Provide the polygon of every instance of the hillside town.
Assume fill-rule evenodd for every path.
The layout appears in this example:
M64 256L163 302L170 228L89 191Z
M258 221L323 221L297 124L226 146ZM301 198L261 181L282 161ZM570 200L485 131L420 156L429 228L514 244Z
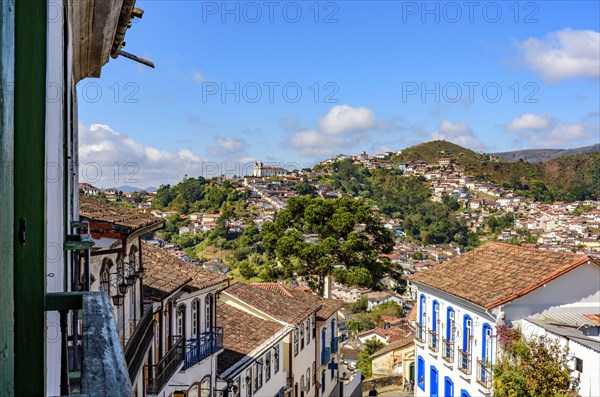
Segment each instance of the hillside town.
M341 150L361 151L355 155L340 154L299 170L254 158L248 142L216 134L217 127L191 114L182 116L195 134L210 129L216 144L205 149L214 158L249 162L248 175L204 175L197 166L205 161L190 149L146 146L98 121L110 110L116 120L132 121L145 134L160 128L160 141L193 143L177 134L178 125L164 109L178 107L187 87L219 87L213 80L228 76L225 55L243 52L223 44L230 34L239 42L239 25L250 25L284 43L290 37L278 34L253 23L239 23L240 3L188 2L183 9L159 2L143 3L161 19L144 28L136 0L92 1L1 1L0 126L0 319L0 396L185 397L600 397L600 152L583 148L535 151L535 159L550 151L553 158L534 164L515 153L479 153L445 139L482 148L469 126L443 120L438 130L426 136L413 129L414 139L431 140L410 146L394 135L405 128L381 121L368 108L339 104L315 122L317 130L306 130L295 117L282 117L278 124L291 137L281 149L294 145L301 157L321 159ZM533 122L531 143L546 135L585 135L582 126L566 125L546 115L526 114L505 126L505 133L521 132ZM116 160L145 165L143 189L119 180L91 178L86 166ZM284 21L315 50L322 40L333 63L353 51L333 52L325 28L345 29L343 22L321 28L321 12L340 5L312 3L311 30L300 35L286 13ZM96 124L88 127L80 116L101 99L99 85L84 85L103 74L105 82L118 75L105 92L104 112L92 107ZM184 53L190 57L200 54L224 75L205 76L191 64L183 73ZM198 37L197 31L178 31L181 25L201 26L207 47L180 47L180 37ZM119 82L131 71L153 91L150 101L137 101L138 84ZM250 121L258 111L216 111L203 100L203 114L221 113ZM215 16L222 11L219 28L236 12L236 23L225 26L226 34L195 18ZM267 148L260 155L267 159L269 134L243 126L244 134ZM564 57L571 63L595 45L595 31L586 31L592 45L571 44L576 50ZM370 129L394 138L392 145L370 145ZM249 30L244 37L255 61L265 58ZM152 54L166 66L154 75L154 62L128 51L143 43L139 54ZM369 32L372 27L367 8L350 9ZM569 28L550 37L567 46L577 33ZM286 44L277 46L283 67L289 47L300 54L301 47ZM546 48L531 37L527 42L542 54ZM387 53L375 39L368 42L374 51ZM430 24L436 44L445 37ZM152 81L158 76L170 75L164 86ZM552 84L574 76L550 75ZM219 57L211 52L212 41L219 41ZM130 70L117 67L122 62L135 62ZM371 156L362 150L377 147L380 152ZM426 111L433 118L444 106ZM91 98L89 88L97 88L99 98ZM585 78L598 78L596 68Z
M541 333L581 351L571 364L573 383L581 396L591 396L600 387L593 362L600 357L600 322L595 304L598 298L597 278L600 253L600 202L593 201L541 203L468 175L452 157L442 157L435 165L420 161L393 165L406 177L420 176L429 186L432 201L442 202L447 195L458 202L457 216L475 233L488 231L490 219L506 217L509 221L496 234L484 233L481 247L469 252L456 243L424 244L411 241L403 229L401 219L385 218L374 205L370 210L394 238L393 250L383 255L401 274L400 280L388 276L380 279L377 288L342 284L333 276L328 278L322 298L314 294L301 277L274 281L248 281L230 272L237 264L230 258L213 258L202 261L173 242L154 237L148 238L142 251L155 252L167 262L213 273L227 282L216 309L224 322L222 326L224 352L217 357L217 369L225 366L218 360L225 360L236 374L246 374L245 382L240 376L232 381L238 396L256 394L270 378L272 369L256 364L238 367L227 352L241 350L248 355L268 342L280 352L293 348L293 357L314 339L316 350L299 365L293 360L290 368L307 367L307 371L286 376L286 389L269 389L271 394L310 395L311 385L316 395L356 395L378 388L403 395L434 395L434 389L449 395L460 388L462 396L490 395L492 389L490 357L498 351L497 328L505 324L525 324L528 337ZM252 224L260 230L265 223L273 223L290 198L299 196L298 183L308 184L316 197L326 200L361 199L318 183L329 172L325 166L349 159L361 167L390 169L388 160L393 152L368 157L364 152L356 156L340 156L323 162L320 170L291 171L256 163L253 176L227 178L233 189L244 196L244 216L227 219L227 233L240 235ZM218 227L221 213L183 212L153 208L154 192L122 192L116 188L102 189L83 183L79 185L82 202L92 201L110 211L131 212L164 225L174 218L185 223L177 229L177 236L205 235ZM510 299L531 299L530 309L517 311L508 318L487 311L492 307L462 295L461 288L471 289L475 281L466 281L460 288L459 271L433 277L437 271L470 263L469 278L489 286L478 294L494 296L507 289L515 291ZM589 286L579 294L544 309L536 299L537 282L546 284L573 263L584 264L578 284ZM267 301L285 301L305 307L315 300L316 317L289 329L287 345L273 346L273 338L284 337L286 324L295 324L296 320L278 319L276 312L268 313ZM539 262L558 267L545 270L534 280L524 280L520 290L497 283L498 276L485 272L475 277L475 266L493 267L498 274L513 274L532 257L540 257ZM253 347L242 341L234 342L230 338L241 335L246 327L254 327L264 334ZM483 334L486 340L455 343L454 338L461 338L461 327L471 335ZM198 319L175 320L176 334L198 332L183 329ZM211 382L226 391L227 376L219 381L218 374L232 371L218 369ZM565 331L585 323L582 336ZM440 354L439 363L428 363L427 353ZM444 365L456 363L457 373L444 373ZM501 252L510 256L510 261L493 262ZM246 300L236 300L234 291L241 289ZM332 371L343 366L346 375L341 378ZM304 234L305 241L318 241L318 235ZM475 382L463 385L460 380L472 375ZM483 352L470 354L476 345L484 346ZM243 326L226 319L245 318ZM583 372L579 361L591 362ZM552 281L559 292L563 281ZM152 288L153 282L145 281L144 288ZM189 316L188 309L182 309L182 316ZM264 360L272 360L270 353Z

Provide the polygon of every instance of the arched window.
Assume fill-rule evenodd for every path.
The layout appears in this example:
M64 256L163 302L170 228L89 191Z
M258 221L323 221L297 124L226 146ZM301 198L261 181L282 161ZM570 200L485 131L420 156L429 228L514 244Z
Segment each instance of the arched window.
M210 397L211 395L211 378L209 377L205 377L202 381L200 385L200 397Z
M420 298L419 311L419 324L423 325L424 323L424 318L426 321L426 299L425 295L421 294Z
M307 320L306 323L306 341L307 346L310 342L311 337L310 336L311 331L310 328L310 320Z
M326 370L323 370L321 375L321 392L322 394L325 393L326 381Z
M310 391L311 379L311 372L310 368L308 368L306 374L306 381L307 391Z
M130 265L138 264L137 263L137 253L138 251L137 246L133 245L132 245L129 252L129 256L128 260ZM137 270L137 267L134 267L134 270Z
M473 323L472 318L468 315L464 315L463 324L463 351L466 353L471 353L471 343L473 336Z
M194 339L198 338L198 323L199 305L199 301L195 299L192 303L191 312L191 338Z
M482 341L482 362L490 361L493 353L492 348L492 330L491 326L487 323L483 324Z
M454 337L456 328L455 313L454 309L452 307L448 307L447 310L447 320L446 339L447 341L452 342L454 341Z
M110 284L110 269L113 265L111 260L109 259L104 259L101 269L100 274L100 283L99 290L102 291L106 291L110 298L111 295Z
M417 381L418 387L425 391L425 362L423 358L424 357L418 356L417 367Z
M125 281L124 280L124 275L125 277L124 270L124 265L123 254L119 253L117 257L117 268L116 266L117 277L120 283Z
M182 337L180 338L185 338L185 314L186 308L184 304L178 305L177 312L176 324L177 330L177 336Z
M432 304L432 327L431 327L435 334L437 332L439 328L438 324L439 322L439 302L435 299Z
M300 349L303 350L304 348L304 340L305 342L304 335L304 326L302 325L300 325Z
M312 382L313 386L315 384L317 375L316 372L316 361L314 361L312 365L312 376L313 374Z
M212 294L210 294L206 296L205 301L205 332L211 332L213 327L213 298Z
M336 333L336 323L335 319L332 319L331 324L331 344L333 345L335 339Z

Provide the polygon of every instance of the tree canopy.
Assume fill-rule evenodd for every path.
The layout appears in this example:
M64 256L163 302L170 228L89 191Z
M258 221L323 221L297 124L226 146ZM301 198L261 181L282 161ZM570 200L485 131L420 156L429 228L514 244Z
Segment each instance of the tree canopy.
M371 286L387 272L387 265L379 258L379 254L391 252L393 245L393 239L391 234L372 213L371 208L358 200L346 199L327 200L302 196L288 199L287 208L279 213L275 222L265 224L262 229L263 243L268 252L279 260L287 277L299 276L305 279L312 289L322 294L324 278L332 273L335 266L347 271L352 281L360 285Z

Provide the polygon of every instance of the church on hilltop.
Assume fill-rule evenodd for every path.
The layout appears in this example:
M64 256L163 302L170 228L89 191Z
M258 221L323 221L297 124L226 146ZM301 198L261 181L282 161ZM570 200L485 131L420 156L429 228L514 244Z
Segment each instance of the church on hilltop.
M285 168L270 166L264 166L262 161L261 163L255 162L254 166L253 177L265 177L280 176L284 176L288 174L288 172Z

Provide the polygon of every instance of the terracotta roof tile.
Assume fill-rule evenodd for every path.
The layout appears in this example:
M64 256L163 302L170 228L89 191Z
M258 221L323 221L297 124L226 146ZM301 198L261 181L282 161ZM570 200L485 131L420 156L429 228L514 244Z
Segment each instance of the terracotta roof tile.
M156 247L148 243L143 243L142 248L142 264L146 270L146 274L144 278L144 286L163 294L169 294L183 284L187 280L191 280L186 284L196 289L201 289L220 284L230 279L230 278L219 273L211 271L184 261L172 255L166 251Z
M164 224L165 220L141 212L137 210L105 203L91 197L84 195L80 195L79 199L80 211L80 215L86 219L109 223L128 228L131 232L151 225Z
M311 314L317 312L321 307L320 298L304 292L291 289L275 283L265 283L247 284L239 282L228 288L223 292L241 300L253 307L280 321L290 324L298 324Z
M218 357L217 372L221 374L230 367L242 359L267 340L285 327L278 323L265 320L243 311L225 303L217 301L217 325L223 327L223 343L224 351L220 353Z
M451 294L488 309L492 308L520 297L540 287L544 284L581 265L590 261L600 265L599 262L585 255L549 251L532 248L526 248L508 244L493 242L461 255L446 262L432 269L427 270L410 277L411 282L420 283Z
M414 332L410 332L403 336L398 340L391 343L379 350L370 356L372 358L377 357L383 354L399 349L404 348L408 346L412 343L414 343Z

